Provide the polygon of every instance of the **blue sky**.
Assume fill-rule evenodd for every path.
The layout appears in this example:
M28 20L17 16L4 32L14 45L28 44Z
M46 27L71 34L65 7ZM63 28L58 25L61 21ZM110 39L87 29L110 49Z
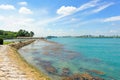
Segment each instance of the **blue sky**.
M61 36L65 36L63 35L69 36L88 35L88 34L93 35L120 35L120 1L118 0L0 0L0 29L4 30L17 31L20 29L24 29L30 31L32 31L31 30L35 32L35 36L46 36L50 35Z

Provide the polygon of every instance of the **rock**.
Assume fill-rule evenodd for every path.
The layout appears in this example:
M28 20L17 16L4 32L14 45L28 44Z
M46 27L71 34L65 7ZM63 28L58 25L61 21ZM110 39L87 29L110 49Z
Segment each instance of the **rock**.
M82 80L82 76L81 78L80 74L74 74L74 75L67 77L66 77L61 80Z
M105 73L97 70L89 70L88 72L97 74L102 75L106 74Z
M97 77L93 77L92 80L104 80L104 79Z
M74 74L72 77L73 80L81 80L82 78L80 74Z
M18 42L10 44L8 45L12 47L13 47L17 49L19 49L24 46L29 44L35 41L36 40L27 40L29 41Z
M79 70L82 72L86 72L90 74L93 74L104 75L105 73L101 71L97 70L91 70L80 67Z
M88 72L89 70L81 67L79 68L80 72Z
M92 80L92 76L91 75L87 73L83 73L82 75L81 73L81 77L84 79L82 80Z
M41 61L41 65L44 66L52 66L52 63L49 61Z
M97 77L93 77L89 74L87 73L83 73L85 74L74 74L71 76L66 77L61 80L104 80L104 79Z
M52 63L49 61L44 61L37 58L36 59L34 59L39 61L37 64L42 66L48 73L55 74L57 73L57 69L53 66L52 67Z
M37 65L41 65L44 69L45 66L51 66L52 64L52 62L48 61L41 60L40 58L35 58L34 60L38 61L37 64Z
M52 63L49 61L44 61L40 60L42 61L39 60L39 64L43 66L44 67L48 66L52 66Z
M88 74L72 74L74 75L64 78L62 79L64 80L92 80L92 77Z
M46 66L44 67L47 72L52 74L56 74L57 72L56 68L51 65L52 66Z
M65 76L69 76L70 72L69 68L63 68L62 70L62 74L60 75Z

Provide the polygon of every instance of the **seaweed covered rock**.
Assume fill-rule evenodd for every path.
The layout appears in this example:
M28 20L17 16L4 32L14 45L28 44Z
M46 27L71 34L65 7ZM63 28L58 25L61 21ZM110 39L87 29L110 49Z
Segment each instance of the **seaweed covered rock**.
M70 76L64 78L61 80L105 80L99 77L94 77L91 75L87 73L82 73L84 74L74 74Z
M4 39L0 38L0 45L3 45L3 40Z
M103 80L100 78L93 78L90 74L86 73L82 74L74 74L71 76L66 77L61 80Z
M62 70L62 74L60 75L65 76L69 76L70 72L70 69L68 68L63 68Z
M102 75L106 74L104 72L96 70L89 70L89 72L96 74Z
M43 66L46 71L51 74L56 74L57 72L57 70L54 66L50 65L45 65Z
M83 80L80 74L73 74L72 76L66 77L61 80Z
M35 58L37 59L33 59L39 61L37 64L37 65L41 65L45 70L46 72L52 74L56 74L57 73L57 69L53 66L52 67L52 63L49 61L45 61L38 58Z
M97 77L93 77L92 80L104 80L104 79Z

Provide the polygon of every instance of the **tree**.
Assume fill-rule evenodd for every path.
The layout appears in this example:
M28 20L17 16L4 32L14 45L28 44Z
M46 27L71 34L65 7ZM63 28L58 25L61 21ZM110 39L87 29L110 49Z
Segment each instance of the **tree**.
M33 37L34 36L34 32L30 31L30 37Z
M20 29L17 34L17 36L24 36L23 30L21 29Z
M3 40L4 39L0 38L0 45L3 45Z
M17 34L17 32L9 31L0 30L0 38L7 39L11 39L16 38Z
M3 35L4 31L2 30L0 30L0 35Z
M30 34L28 31L20 29L17 34L17 37L33 37L34 36L34 32L30 31Z

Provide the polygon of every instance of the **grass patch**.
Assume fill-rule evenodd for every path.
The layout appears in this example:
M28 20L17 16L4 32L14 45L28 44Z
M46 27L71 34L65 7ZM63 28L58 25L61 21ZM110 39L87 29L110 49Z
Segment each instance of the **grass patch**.
M15 42L8 42L6 40L3 44L5 45L10 44Z

